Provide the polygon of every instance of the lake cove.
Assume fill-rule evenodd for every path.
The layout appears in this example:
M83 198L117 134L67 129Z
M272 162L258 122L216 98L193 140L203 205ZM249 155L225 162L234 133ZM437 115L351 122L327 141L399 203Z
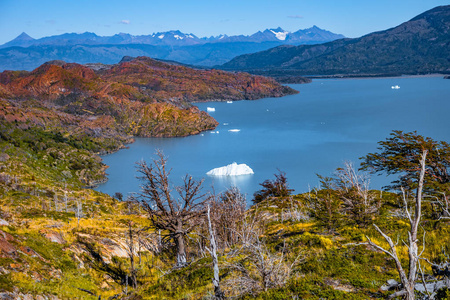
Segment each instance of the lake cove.
M155 156L156 149L160 149L168 158L168 164L173 169L169 179L177 185L181 184L184 175L189 174L198 179L204 178L204 192L214 189L217 194L232 185L239 187L247 196L248 202L264 180L273 178L278 169L286 173L290 187L295 189L296 194L318 186L317 173L328 177L347 160L359 165L358 158L376 150L378 141L385 140L393 130L414 131L437 140L450 141L450 119L448 115L450 108L450 80L445 80L441 77L398 77L394 78L349 79L317 79L309 84L290 86L300 91L298 95L249 101L197 103L200 109L206 111L208 107L213 108L209 112L220 124L215 130L198 135L180 138L138 138L129 148L102 157L108 166L108 181L96 189L109 194L120 192L125 196L139 190L135 163L142 159L150 162ZM234 162L248 165L255 174L230 177L207 176L207 172L215 168L226 166ZM379 188L391 180L383 176L372 176L371 188Z

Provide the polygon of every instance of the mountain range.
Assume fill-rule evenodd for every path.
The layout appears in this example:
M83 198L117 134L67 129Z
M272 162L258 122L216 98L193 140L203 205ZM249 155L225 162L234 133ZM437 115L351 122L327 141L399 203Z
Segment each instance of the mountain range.
M257 74L282 76L287 75L333 75L342 74L346 76L359 75L392 75L409 74L450 73L450 5L433 8L396 27L382 31L371 33L359 38L349 39L341 39L318 45L303 45L297 46L285 45L252 54L248 54L237 57L219 68L227 70L234 70L247 71Z
M68 33L35 39L24 32L14 39L0 46L0 48L4 48L17 46L22 47L49 45L57 45L61 46L72 45L112 45L135 44L141 44L159 46L182 46L199 45L209 43L250 42L262 43L267 42L281 42L284 44L313 44L326 42L344 37L343 35L333 33L329 31L321 29L316 26L294 32L289 32L279 27L275 29L267 29L247 36L243 35L231 36L223 35L200 38L191 33L187 34L177 30L154 33L150 35L133 35L125 33L121 33L111 36L99 36L94 33L89 32L81 33Z
M121 33L111 36L99 36L94 33L87 32L79 34L71 33L35 39L24 33L11 41L0 46L0 70L31 70L48 61L55 60L63 60L68 62L85 63L96 63L113 64L117 63L125 56L147 56L159 59L172 60L187 64L203 66L212 66L225 63L236 56L247 53L251 53L264 50L281 45L317 44L343 38L343 35L333 33L314 26L313 27L291 33L280 28L263 30L249 36L241 35L233 36L221 35L214 37L206 37L200 38L192 34L183 33L177 30L137 36Z

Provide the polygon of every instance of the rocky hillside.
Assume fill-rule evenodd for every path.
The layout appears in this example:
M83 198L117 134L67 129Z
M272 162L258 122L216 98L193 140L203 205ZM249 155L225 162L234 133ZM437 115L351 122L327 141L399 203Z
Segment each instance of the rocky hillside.
M394 28L369 34L360 38L352 39L342 39L320 45L282 46L258 53L239 56L221 67L227 70L245 70L253 72L257 70L294 73L298 75L333 75L337 74L354 75L367 75L384 74L388 75L409 74L450 73L450 6L440 6L426 12Z
M216 70L195 70L183 66L168 64L145 57L140 58L128 60L126 58L122 63L115 65L110 69L101 73L101 77L109 82L126 82L128 86L133 87L133 92L138 97L150 97L158 101L162 101L169 98L173 101L190 102L206 101L247 100L252 100L267 97L279 97L297 92L292 89L281 85L270 79L259 76L253 76L246 73L232 73Z
M31 72L23 71L5 71L0 74L0 118L6 122L18 124L22 129L37 125L51 130L62 130L71 135L89 135L109 145L106 150L111 150L125 141L131 136L158 137L184 136L215 128L217 122L206 113L200 111L189 103L197 101L256 99L264 97L277 97L296 92L292 89L280 85L273 80L243 73L233 73L211 70L196 70L186 67L167 64L144 57L134 59L130 58L116 65L102 65L94 64L89 67L77 64L55 61L44 64ZM100 146L94 150L102 151Z

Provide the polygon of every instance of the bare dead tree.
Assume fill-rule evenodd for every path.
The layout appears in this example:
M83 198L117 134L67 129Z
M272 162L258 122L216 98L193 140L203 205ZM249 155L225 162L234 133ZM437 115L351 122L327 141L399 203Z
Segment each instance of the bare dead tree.
M237 262L231 263L228 267L236 272L238 276L230 276L225 283L229 291L236 296L249 293L254 295L261 291L266 291L270 288L274 288L284 286L292 274L294 267L302 260L301 253L291 263L286 255L286 251L281 251L274 253L271 252L264 241L260 237L262 230L258 223L258 216L255 212L254 216L245 221L240 232L238 233L241 245L230 256L241 258Z
M212 282L213 282L215 299L220 300L225 299L224 293L221 290L220 286L219 267L217 253L217 247L215 239L215 233L212 227L211 220L210 207L208 204L207 209L208 228L210 236L210 243L211 249L207 248L206 247L207 250L210 254L212 258L213 264L213 272L214 276Z
M53 198L55 207L55 211L59 211L58 204L58 197L56 193L55 192Z
M132 223L131 220L128 224L128 232L126 233L127 251L130 261L130 275L132 287L135 288L137 287L137 271L135 267L134 261L135 247L134 237L135 233L132 227Z
M419 254L418 243L418 229L421 218L422 193L426 168L426 163L427 150L423 150L420 162L421 169L418 182L418 185L415 197L415 206L413 214L409 211L405 192L403 192L403 200L405 207L405 211L410 224L410 229L408 232L408 242L406 244L409 256L408 272L405 271L397 254L397 243L396 243L376 225L374 224L375 229L380 233L389 245L389 249L386 249L375 243L367 236L368 243L375 248L383 252L393 258L395 262L397 270L399 274L403 289L391 295L390 298L401 296L405 296L407 300L415 300L415 284L417 277L417 268L420 267L420 258L425 248L425 244L423 244L421 252Z
M437 192L437 196L433 195L428 197L432 199L430 202L438 207L437 218L438 221L443 220L450 219L450 205L448 197L445 192Z
M283 221L286 220L293 220L295 221L308 220L310 217L307 211L306 205L302 205L297 202L294 202L293 198L291 196L290 200L290 204L288 208L284 211L282 209L281 217Z
M65 212L67 212L67 204L68 202L67 191L64 191L63 201L64 201L65 208Z
M229 248L238 242L239 236L236 234L241 230L242 222L245 216L246 200L245 196L235 187L231 187L231 188L222 193L217 197L213 197L210 203L211 207L211 218L214 225L217 239L216 240L217 246L221 249Z
M370 178L368 173L357 172L351 162L345 162L343 168L338 168L336 171L336 177L334 180L334 186L340 198L343 203L342 208L343 212L350 215L352 220L353 220L359 225L367 225L373 215L378 212L381 204L380 199L370 192L369 186L370 182Z
M167 169L167 160L159 150L157 153L158 159L153 160L153 164L148 165L144 160L138 163L138 172L142 175L138 178L142 181L141 190L139 196L140 202L146 211L153 226L156 230L161 230L162 240L171 240L175 243L177 254L177 260L176 267L184 267L187 263L185 238L198 224L205 211L204 204L208 199L205 194L201 194L201 187L203 180L199 181L194 180L191 176L186 175L184 179L184 185L174 188L178 194L177 199L173 196L169 181L170 169Z
M83 207L82 203L80 199L77 199L75 211L75 216L77 219L77 226L79 226L79 223L80 219L84 217L83 208Z

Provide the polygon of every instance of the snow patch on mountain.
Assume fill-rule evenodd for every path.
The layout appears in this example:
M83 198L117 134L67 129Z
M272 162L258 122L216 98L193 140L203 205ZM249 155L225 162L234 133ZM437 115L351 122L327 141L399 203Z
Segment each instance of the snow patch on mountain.
M278 40L285 40L287 36L290 33L287 31L276 31L272 29L270 29L270 33L271 32L275 35Z

